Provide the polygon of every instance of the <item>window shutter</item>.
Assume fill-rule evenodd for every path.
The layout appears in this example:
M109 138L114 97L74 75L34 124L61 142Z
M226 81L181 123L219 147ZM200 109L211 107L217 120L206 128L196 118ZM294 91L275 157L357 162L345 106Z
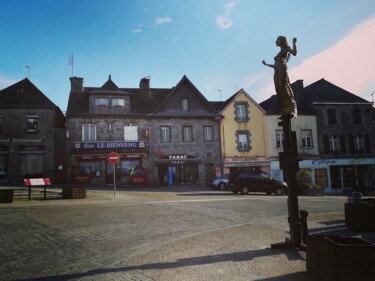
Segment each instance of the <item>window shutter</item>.
M354 138L353 134L349 134L349 146L350 152L351 154L355 154Z
M323 140L324 154L327 154L325 155L329 154L329 139L328 135L323 135Z
M371 153L371 147L370 140L370 136L369 134L365 134L365 143L366 153L369 153L367 154Z
M340 146L341 154L346 154L346 148L345 139L345 135L340 135Z

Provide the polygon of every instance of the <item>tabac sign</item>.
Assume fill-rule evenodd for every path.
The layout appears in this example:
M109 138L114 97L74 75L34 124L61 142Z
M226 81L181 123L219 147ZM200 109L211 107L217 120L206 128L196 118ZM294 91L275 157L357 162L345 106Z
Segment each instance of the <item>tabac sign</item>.
M141 148L145 148L146 146L145 142L90 142L88 143L84 142L80 142L78 143L74 143L74 148L77 149L126 149Z

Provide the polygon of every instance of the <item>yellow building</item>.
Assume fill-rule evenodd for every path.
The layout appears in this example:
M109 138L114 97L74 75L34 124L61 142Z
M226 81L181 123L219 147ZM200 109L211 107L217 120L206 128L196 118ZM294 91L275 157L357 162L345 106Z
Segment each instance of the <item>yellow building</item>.
M223 117L221 121L221 144L223 160L223 166L221 171L217 171L217 174L224 174L228 173L233 169L259 169L269 173L270 169L270 163L268 159L268 147L266 113L242 88L231 97L221 104L220 111Z

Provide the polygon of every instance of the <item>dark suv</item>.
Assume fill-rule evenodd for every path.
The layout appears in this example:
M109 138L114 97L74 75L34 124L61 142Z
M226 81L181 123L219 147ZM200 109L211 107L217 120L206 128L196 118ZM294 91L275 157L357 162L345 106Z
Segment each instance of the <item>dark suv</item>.
M262 171L258 170L244 170L242 171L235 171L230 173L229 182L229 186L233 193L237 194L239 191L242 194L247 194L250 192L264 192L270 196L273 192L277 195L281 195L287 193L287 187L286 183L277 180L270 175Z

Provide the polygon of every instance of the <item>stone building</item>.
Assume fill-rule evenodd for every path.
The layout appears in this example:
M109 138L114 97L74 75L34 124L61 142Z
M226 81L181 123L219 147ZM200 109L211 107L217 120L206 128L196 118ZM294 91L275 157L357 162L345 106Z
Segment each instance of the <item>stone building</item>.
M220 148L218 124L219 116L203 96L185 76L174 88L150 88L150 78L141 79L139 88L119 88L110 77L102 87L83 87L83 78L72 77L67 113L67 132L68 136L67 147L70 166L69 171L71 182L79 183L111 184L116 174L116 182L127 185L143 185L205 183L220 161ZM110 152L117 152L120 156L120 161L116 166L115 174L113 164L108 163L107 157ZM207 139L202 135L207 132Z
M66 133L65 126L65 117L59 108L42 93L28 78L24 79L0 91L0 180L7 182L19 182L28 177L50 177L53 183L64 183L66 178L65 137Z
M303 86L303 81L299 80L292 84L298 110L298 117L292 120L292 128L296 133L300 168L308 168L312 170L312 183L326 188L327 193L340 194L350 190L357 189L364 191L374 191L375 183L375 110L371 102L365 100L323 79L322 79L306 87ZM270 157L273 175L281 174L278 162L278 151L282 151L282 143L283 139L282 128L277 126L279 111L279 106L276 95L259 104L267 111L268 119L268 129L270 137Z

